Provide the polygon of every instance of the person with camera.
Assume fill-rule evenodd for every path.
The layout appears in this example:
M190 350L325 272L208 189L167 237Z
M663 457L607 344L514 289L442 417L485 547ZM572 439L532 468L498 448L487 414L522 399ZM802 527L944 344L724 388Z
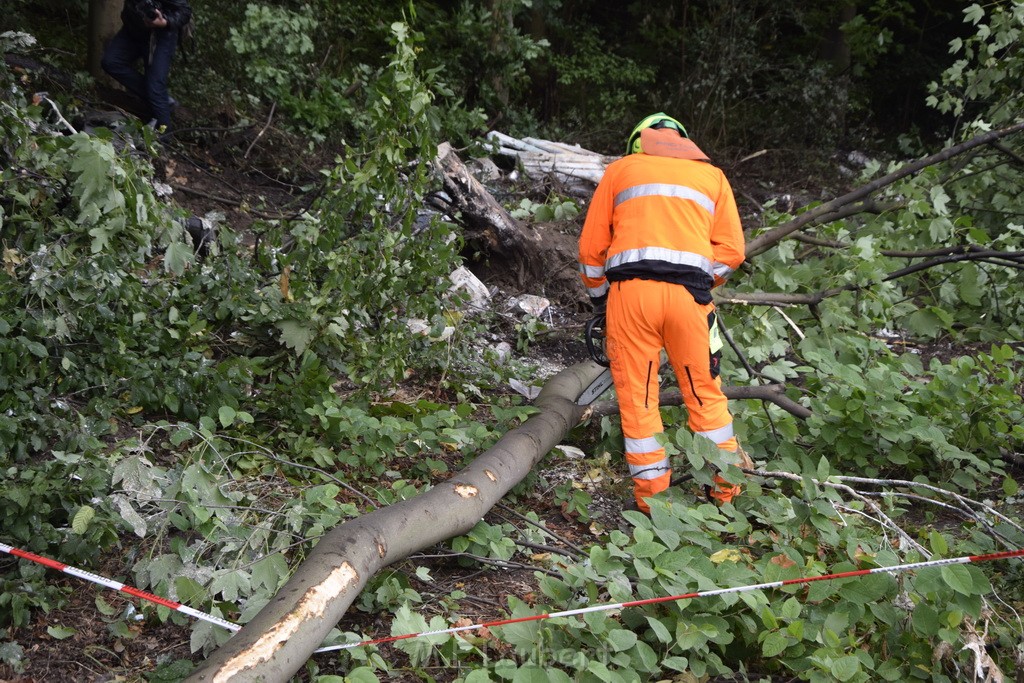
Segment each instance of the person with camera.
M179 31L189 23L192 12L187 0L125 0L121 15L123 26L108 43L101 62L104 71L145 102L149 109L149 125L165 133L170 129L172 108L176 104L169 95L168 80L171 65L178 43ZM144 68L141 74L135 65L141 59Z

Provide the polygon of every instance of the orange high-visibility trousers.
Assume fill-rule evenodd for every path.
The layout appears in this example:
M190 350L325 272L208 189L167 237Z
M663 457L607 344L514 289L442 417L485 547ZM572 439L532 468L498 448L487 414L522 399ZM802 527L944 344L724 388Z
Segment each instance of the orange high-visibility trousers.
M672 471L664 449L656 440L663 430L659 406L659 370L661 349L665 349L677 378L688 413L688 425L695 434L709 439L725 450L736 452L739 448L733 432L733 422L718 374L721 343L718 338L717 319L713 303L699 305L684 286L660 281L634 279L611 283L608 297L606 349L619 404L626 458L634 485L634 492L639 510L650 512L644 499L668 488ZM731 500L740 490L716 476L716 487L711 495L722 503Z

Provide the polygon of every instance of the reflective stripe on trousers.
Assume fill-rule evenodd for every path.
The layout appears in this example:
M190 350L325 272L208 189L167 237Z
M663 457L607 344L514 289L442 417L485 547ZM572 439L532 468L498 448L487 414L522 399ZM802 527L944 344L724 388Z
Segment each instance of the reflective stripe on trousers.
M677 376L687 409L689 427L696 434L710 439L724 449L734 451L737 447L726 397L722 394L720 379L711 375L708 316L715 306L697 304L684 286L644 279L613 282L609 293L606 348L618 397L623 434L626 440L626 458L633 476L638 506L646 512L649 508L641 499L668 488L671 475L665 452L655 438L663 429L659 406L659 370L661 349L665 348Z

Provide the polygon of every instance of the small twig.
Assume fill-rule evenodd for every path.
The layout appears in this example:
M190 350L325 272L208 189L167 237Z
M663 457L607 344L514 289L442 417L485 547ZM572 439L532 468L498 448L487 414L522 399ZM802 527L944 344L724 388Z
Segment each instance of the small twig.
M291 461L273 455L270 451L265 448L247 440L233 437L221 437L227 440L245 444L253 448L252 453L285 465L316 472L329 479L341 487L366 501L371 507L376 508L378 507L377 503L370 497L326 471L320 468Z
M893 271L876 281L862 283L852 283L830 289L807 293L771 292L755 292L745 293L724 291L716 295L716 301L754 305L779 306L803 304L813 306L827 299L843 293L860 291L883 282L888 282L912 274L942 265L966 261L985 261L992 258L1005 259L1016 264L1024 254L1020 252L1002 252L994 250L979 250L969 247L960 247L954 252L926 261L921 262Z
M409 559L438 559L460 557L465 557L481 563L505 569L536 571L541 572L556 577L560 577L559 573L551 570L521 563L493 559L463 552L450 551L434 554L414 554L409 556Z
M214 201L240 209L239 205L243 203L245 199L232 199L208 193L175 183L169 183L167 184L175 190ZM248 208L244 212L269 220L279 220L292 218L293 216L282 214L273 214L259 211L254 209Z
M577 552L581 556L586 556L587 553L581 548L558 534L552 531L545 526L531 519L502 503L498 503L496 507L529 524L534 526L551 537Z
M253 148L269 127L273 119L276 108L276 101L272 105L266 122L262 129L256 135L251 143L246 150L243 156L244 159L248 159L249 155Z
M783 318L797 334L800 340L805 340L805 335L791 318L778 306L773 306L773 309L780 314Z
M720 315L717 315L717 323L720 331L725 338L730 347L742 363L748 374L752 378L760 376L758 372L754 369L738 345L734 340L722 320Z
M1019 165L1024 166L1024 158L1006 145L1000 142L991 142L991 146L1011 158Z
M53 110L57 117L58 121L62 124L69 130L71 134L77 134L78 132L72 124L65 119L56 103L51 99L49 97L47 92L39 92L34 94L38 100L47 102Z
M550 553L556 554L574 559L580 557L576 553L563 549L541 544L537 544L529 541L522 540L518 541L514 541L515 545Z
M900 492L863 492L863 495L871 497L896 498L901 498L934 505L956 514L961 517L975 522L985 527L989 534L1000 541L1007 549L1015 549L1017 546L999 532L986 520L980 518L970 510L957 505L953 505L923 496Z
M779 383L768 385L744 386L723 386L722 390L726 397L732 400L759 400L772 403L800 419L808 419L812 414L811 410L791 399L784 393L785 387ZM591 405L591 417L596 418L605 417L615 414L619 408L615 399L609 399L597 402ZM674 406L683 405L684 401L681 392L677 390L670 390L660 393L659 402L663 406Z
M894 531L910 546L916 549L926 557L930 554L923 546L897 524L873 501L851 487L844 484L828 481L820 481L816 479L809 478L816 485L835 489L843 492L859 500L872 510L884 524ZM767 478L784 479L797 482L803 482L806 478L800 475L786 472L772 472L740 468L746 473Z
M850 476L836 476L837 480L855 483L863 483L886 486L895 486L911 488L920 488L953 497L959 501L979 507L989 514L1012 526L1019 531L1024 533L1023 527L985 503L968 498L952 491L928 484L906 480L878 479Z

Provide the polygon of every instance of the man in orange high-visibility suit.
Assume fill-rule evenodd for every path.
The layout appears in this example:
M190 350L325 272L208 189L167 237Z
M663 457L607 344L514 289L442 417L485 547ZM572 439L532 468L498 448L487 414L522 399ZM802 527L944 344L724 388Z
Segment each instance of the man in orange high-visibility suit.
M619 403L626 458L633 481L637 508L649 514L646 498L668 488L672 471L665 451L656 438L664 431L658 403L660 354L664 347L676 374L689 416L689 427L697 435L710 439L724 450L737 453L736 462L748 468L753 465L737 443L719 375L722 343L710 289L724 282L744 260L744 237L732 189L723 172L689 139L682 124L661 112L641 120L627 141L627 155L609 165L592 198L579 243L579 259L582 278L598 314L606 312L606 350ZM740 489L717 475L710 495L720 503L730 502Z

